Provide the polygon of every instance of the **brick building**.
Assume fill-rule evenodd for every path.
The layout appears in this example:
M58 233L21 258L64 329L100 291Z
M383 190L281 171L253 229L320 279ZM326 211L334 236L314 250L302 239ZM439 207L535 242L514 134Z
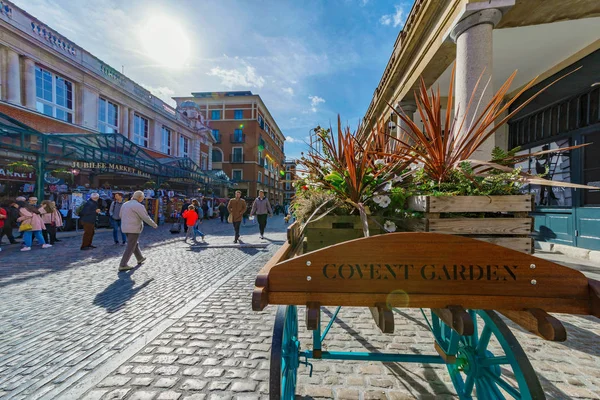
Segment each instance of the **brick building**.
M285 175L283 178L284 200L284 204L289 204L295 195L295 188L294 184L297 178L296 170L297 160L293 159L289 159L284 162L285 169Z
M214 170L221 169L237 184L233 189L242 191L243 195L252 198L257 196L259 190L264 190L268 199L274 204L282 204L284 200L281 175L285 159L284 150L284 136L259 95L246 91L235 91L231 92L204 92L192 93L192 97L174 97L179 107L194 101L199 107L200 113L209 123L216 142L209 158Z

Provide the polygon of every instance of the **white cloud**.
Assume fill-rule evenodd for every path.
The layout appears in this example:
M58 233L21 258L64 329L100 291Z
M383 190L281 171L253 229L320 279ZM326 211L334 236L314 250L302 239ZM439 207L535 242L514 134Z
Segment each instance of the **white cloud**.
M166 103L176 108L176 103L171 97L175 96L175 91L167 87L153 87L145 84L141 84L144 88L150 91L154 96L159 98Z
M403 26L404 22L404 11L401 5L395 5L395 13L383 15L380 19L380 24L387 26L391 25L394 27Z
M251 87L262 88L265 83L265 79L256 73L256 70L253 66L246 64L245 68L231 69L228 70L220 67L214 67L206 75L221 77L221 84L230 89L233 89L237 87Z
M309 98L311 101L311 111L313 112L317 112L317 108L320 103L324 103L325 101L324 99L318 96L309 96Z
M366 6L369 2L371 0L361 0L360 3L361 1L361 6Z
M289 87L285 88L282 88L282 91L288 94L293 96L294 95L294 91L293 88Z
M286 143L302 143L302 140L294 138L290 136L286 136Z

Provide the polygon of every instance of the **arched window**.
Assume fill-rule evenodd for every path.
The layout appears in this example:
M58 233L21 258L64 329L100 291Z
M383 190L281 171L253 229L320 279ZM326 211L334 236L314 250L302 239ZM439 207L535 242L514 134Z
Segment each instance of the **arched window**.
M220 149L213 149L212 152L212 162L222 162L223 160L223 154Z

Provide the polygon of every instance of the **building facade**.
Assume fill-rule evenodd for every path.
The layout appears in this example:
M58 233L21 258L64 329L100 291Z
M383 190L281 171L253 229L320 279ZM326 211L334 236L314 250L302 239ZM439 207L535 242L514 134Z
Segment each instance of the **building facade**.
M469 119L477 115L478 107L467 107L472 93L486 105L494 93L514 71L518 72L507 97L513 98L525 84L537 77L538 86L523 94L519 101L524 101L551 82L572 73L548 89L497 131L474 155L474 159L489 160L493 146L509 149L518 146L523 154L546 148L555 148L584 143L592 143L587 147L541 159L530 159L521 166L534 173L544 172L548 167L550 179L584 184L600 188L600 148L596 143L600 142L600 78L597 72L600 64L600 2L593 0L574 2L558 0L535 1L523 0L416 0L403 28L399 33L390 58L363 121L362 132L368 132L380 123L387 127L389 121L401 126L387 104L400 108L417 123L421 123L416 108L414 92L422 78L428 88L439 89L443 97L453 96L455 116L461 121L467 109ZM600 190L579 190L533 186L524 189L536 195L535 227L538 240L596 250L600 250ZM452 68L456 68L454 92L448 93ZM484 84L476 85L480 78Z
M89 135L120 135L153 159L162 164L177 164L180 159L190 160L180 164L196 172L210 170L209 158L204 156L212 153L213 137L201 114L193 114L193 109L175 109L153 95L147 90L29 14L8 2L2 2L0 13L0 112L41 133ZM13 146L11 153L5 152L6 160L17 159L27 159L31 155L19 154ZM74 160L57 160L54 167L68 167ZM110 183L109 175L120 171L108 169L101 179ZM202 185L202 181L190 177L189 185ZM89 185L96 186L101 183L92 181ZM160 176L164 181L169 176ZM44 188L38 187L39 194ZM157 170L165 170L158 165Z
M284 167L285 174L282 182L283 186L284 194L284 199L283 203L288 204L292 201L295 195L296 188L295 187L295 182L297 179L296 167L297 165L297 160L293 159L289 159L284 162Z
M237 92L206 92L192 93L192 97L175 97L178 107L193 102L199 106L200 113L209 123L216 143L212 151L208 156L213 169L221 169L237 184L233 189L242 191L243 195L252 198L257 196L259 190L264 190L267 197L274 204L283 202L282 176L284 161L284 136L259 95L246 91Z

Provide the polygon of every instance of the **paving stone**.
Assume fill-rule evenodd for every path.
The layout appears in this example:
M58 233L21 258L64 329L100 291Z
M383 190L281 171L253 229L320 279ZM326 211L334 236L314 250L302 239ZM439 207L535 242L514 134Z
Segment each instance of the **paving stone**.
M137 391L132 393L130 397L128 397L128 400L151 400L155 398L157 394L157 392L151 391Z
M217 378L223 376L223 375L225 372L225 370L221 368L211 368L213 369L208 369L204 375L204 377L209 378Z
M175 385L179 379L178 377L162 377L164 378L159 378L154 384L155 387L168 388L169 388Z
M181 388L183 390L201 390L208 384L206 383L208 382L195 379L187 379L182 383Z
M231 391L236 392L254 392L257 386L257 383L252 381L243 382L235 381L231 387Z
M212 381L209 386L209 390L212 391L223 391L227 389L231 382L229 381Z
M160 392L157 398L157 400L178 400L182 395L181 393L174 391L162 391L164 392Z
M177 366L163 366L158 368L154 371L157 375L174 375L181 369Z
M131 378L126 376L121 376L118 375L114 376L110 376L108 377L98 384L99 387L109 387L122 386L124 385L131 380Z
M152 377L136 377L131 381L131 385L136 386L149 386L152 382L155 379Z
M134 374L148 374L152 372L156 367L152 365L137 365L139 366L135 366L131 372Z
M117 389L113 390L106 394L106 396L102 399L105 400L119 400L125 398L126 394L131 391L131 388L124 388L122 389Z

